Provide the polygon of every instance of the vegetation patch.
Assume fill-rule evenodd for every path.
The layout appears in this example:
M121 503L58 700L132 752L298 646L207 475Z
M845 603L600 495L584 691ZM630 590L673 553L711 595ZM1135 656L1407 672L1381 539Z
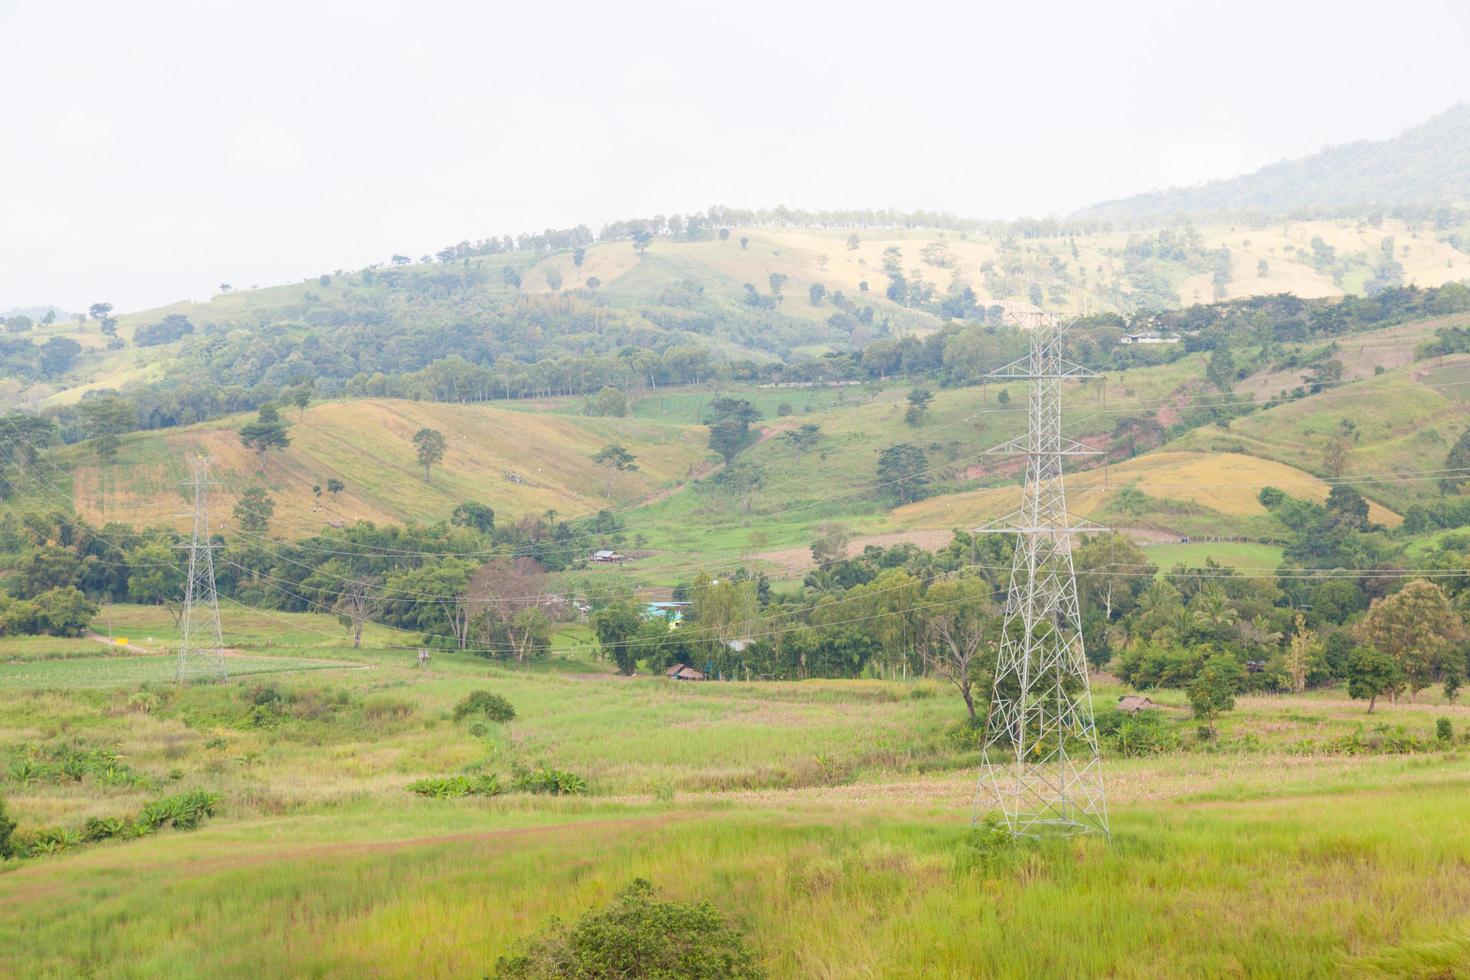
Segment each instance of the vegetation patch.
M502 980L552 980L571 977L592 980L632 978L680 978L684 980L757 980L765 976L741 932L729 925L710 902L679 903L660 900L651 882L636 878L605 910L589 913L570 926L555 919L545 934L525 942L517 952L496 961L496 976Z

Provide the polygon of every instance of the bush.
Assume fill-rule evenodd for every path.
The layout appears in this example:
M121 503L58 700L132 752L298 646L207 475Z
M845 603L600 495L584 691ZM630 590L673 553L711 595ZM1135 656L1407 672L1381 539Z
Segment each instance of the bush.
M1111 743L1120 756L1131 757L1151 755L1173 750L1178 747L1178 737L1160 711L1144 710L1131 715L1113 712L1122 715L1111 733Z
M555 978L686 978L692 980L755 980L764 976L742 934L725 923L718 911L707 901L690 904L660 901L648 880L635 879L606 910L586 914L572 927L555 920L546 933L523 944L517 953L498 960L495 975L506 980L537 980Z
M418 780L408 785L408 790L413 793L438 799L458 798L469 795L493 796L501 794L502 790L498 777L493 774L483 774L472 777L460 776L427 778Z
M554 795L578 795L585 794L588 788L585 779L573 773L543 766L533 770L518 766L513 766L512 788L518 791Z
M1453 727L1450 719L1446 717L1439 717L1436 722L1436 737L1439 742L1444 743L1450 743L1453 739Z
M516 712L514 706L502 696L488 691L473 691L457 704L454 711L454 718L457 722L468 716L478 714L493 722L505 723L516 719Z
M14 856L12 841L17 824L9 815L3 798L0 798L0 859L8 859Z

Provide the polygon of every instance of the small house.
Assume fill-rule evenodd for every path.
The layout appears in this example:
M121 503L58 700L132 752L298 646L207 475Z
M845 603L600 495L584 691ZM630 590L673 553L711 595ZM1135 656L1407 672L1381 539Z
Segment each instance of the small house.
M707 679L706 675L700 671L682 664L677 664L666 671L666 676L670 679L680 681L703 681Z
M1148 697L1139 695L1125 695L1120 697L1117 706L1117 710L1135 716L1139 711L1156 709L1157 705Z
M603 549L594 552L591 557L591 561L599 563L621 563L627 560L625 555L609 549Z

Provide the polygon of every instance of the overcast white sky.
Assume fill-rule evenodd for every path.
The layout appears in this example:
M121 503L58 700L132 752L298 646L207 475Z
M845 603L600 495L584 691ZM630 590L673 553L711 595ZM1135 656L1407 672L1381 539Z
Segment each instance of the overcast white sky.
M1470 22L1466 0L1379 2L882 3L504 2L80 3L0 0L0 308L53 302L74 311L100 299L127 310L210 295L218 283L267 284L382 260L395 250L416 256L457 240L725 204L747 206L934 208L977 217L1059 214L1103 198L1237 174L1338 141L1387 137L1470 96L1464 49Z

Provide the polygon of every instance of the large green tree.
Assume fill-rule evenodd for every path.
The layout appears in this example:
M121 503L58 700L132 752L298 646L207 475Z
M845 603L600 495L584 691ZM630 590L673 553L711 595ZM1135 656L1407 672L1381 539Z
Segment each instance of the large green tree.
M431 467L442 461L447 450L447 440L441 432L433 428L422 427L412 437L418 463L423 467L426 481L430 479Z
M287 424L282 418L276 406L268 403L260 408L256 419L242 426L239 434L243 444L258 453L262 460L269 450L283 450L290 445L290 439L286 432Z
M1402 672L1412 699L1418 692L1436 681L1444 682L1451 692L1458 687L1464 676L1465 624L1440 586L1423 579L1414 579L1394 594L1374 601L1357 628L1359 641L1390 656Z

